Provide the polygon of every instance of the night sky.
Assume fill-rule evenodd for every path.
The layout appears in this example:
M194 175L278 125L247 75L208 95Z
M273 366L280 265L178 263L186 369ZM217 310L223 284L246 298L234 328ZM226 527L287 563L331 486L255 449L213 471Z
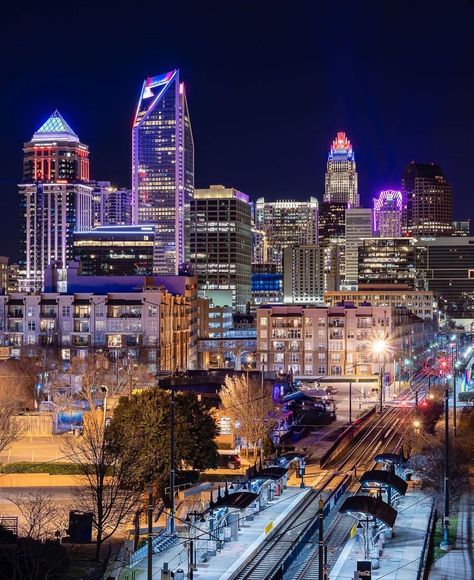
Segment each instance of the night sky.
M130 186L130 155L131 123L143 78L179 67L185 81L196 148L196 187L220 183L238 188L252 196L305 198L313 194L322 199L327 151L337 131L345 130L354 145L359 175L359 191L366 204L380 188L399 187L403 168L410 160L439 162L454 189L455 218L473 217L474 169L472 148L474 117L474 3L469 1L332 1L225 0L215 1L109 1L75 0L46 2L12 2L10 8L2 8L0 34L1 109L0 184L0 253L17 258L18 236L18 196L15 184L21 179L22 145L57 107L85 144L90 145L91 173L93 179L108 179L120 185Z

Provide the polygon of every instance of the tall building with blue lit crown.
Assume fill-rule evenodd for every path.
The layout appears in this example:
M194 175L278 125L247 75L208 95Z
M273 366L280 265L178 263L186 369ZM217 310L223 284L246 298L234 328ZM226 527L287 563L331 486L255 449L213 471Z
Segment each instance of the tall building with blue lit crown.
M179 79L179 70L176 69L165 74L147 78L143 83L132 131L132 177L133 219L134 223L154 223L156 227L155 240L155 266L157 274L177 274L189 262L189 210L194 188L194 144L184 85Z

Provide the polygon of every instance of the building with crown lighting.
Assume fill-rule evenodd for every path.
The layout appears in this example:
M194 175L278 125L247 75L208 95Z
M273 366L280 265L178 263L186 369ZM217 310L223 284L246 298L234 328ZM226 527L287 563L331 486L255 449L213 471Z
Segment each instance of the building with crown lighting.
M132 187L133 223L156 223L155 250L157 274L177 274L189 262L189 211L194 189L194 144L184 85L180 80L179 70L175 69L165 74L147 78L143 83L132 131Z
M89 151L58 111L56 110L24 146L23 181L19 186L21 223L20 246L19 287L21 291L38 291L42 290L45 268L53 262L60 263L64 269L72 258L73 248L73 231L90 230L92 223L92 188L87 185L89 178Z
M319 205L316 197L310 197L308 201L280 200L269 202L262 197L257 199L254 208L254 221L256 230L263 233L265 240L268 263L275 264L279 273L283 272L283 248L304 244L318 244L318 211Z
M324 201L331 203L342 203L350 205L352 207L358 207L360 203L358 191L358 179L355 158L351 143L344 132L338 132L336 138L333 142L328 155L325 185Z
M390 190L380 191L379 197L373 199L374 231L379 237L396 238L402 236L403 197L401 191Z
M408 234L415 236L451 236L453 231L452 214L452 187L446 179L440 166L433 163L419 163L411 162L406 166L402 179L402 193L407 203L407 223L406 230Z

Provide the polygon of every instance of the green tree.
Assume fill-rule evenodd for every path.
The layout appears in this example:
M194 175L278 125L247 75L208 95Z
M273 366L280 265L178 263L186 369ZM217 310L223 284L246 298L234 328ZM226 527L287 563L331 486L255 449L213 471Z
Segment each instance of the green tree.
M171 406L171 392L162 390L155 387L120 399L114 411L114 415L107 432L108 443L123 457L132 455L134 468L129 484L140 489L153 486L162 494L169 481L170 472L171 428L170 412ZM218 457L215 439L218 433L217 425L211 411L191 392L179 392L175 394L174 415L175 435L174 439L175 461L176 468L190 468L199 470L216 466Z

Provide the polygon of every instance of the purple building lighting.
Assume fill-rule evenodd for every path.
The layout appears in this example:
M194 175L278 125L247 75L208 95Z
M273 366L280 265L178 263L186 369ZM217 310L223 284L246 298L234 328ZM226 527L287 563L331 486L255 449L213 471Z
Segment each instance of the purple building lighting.
M403 197L401 191L395 190L385 190L380 192L379 196L373 199L374 225L374 230L379 237L390 238L402 237Z

